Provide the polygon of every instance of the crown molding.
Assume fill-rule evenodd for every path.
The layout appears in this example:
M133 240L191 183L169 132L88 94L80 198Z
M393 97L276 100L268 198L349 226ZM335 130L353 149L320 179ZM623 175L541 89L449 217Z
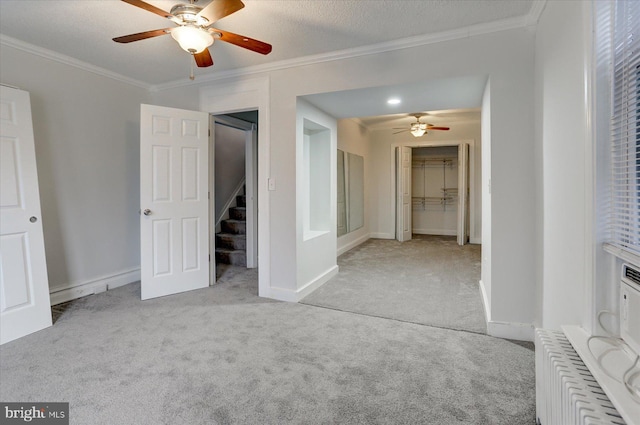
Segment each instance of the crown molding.
M152 85L105 69L56 52L51 50L47 49L1 34L0 35L0 45L9 47L47 59L86 71L127 84L139 87L151 91Z
M531 16L532 12L524 16L506 19L433 34L427 34L360 47L313 55L232 70L218 72L214 74L202 76L196 80L183 79L152 86L151 91L160 91L192 85L200 85L204 83L290 68L346 59L433 44L441 42L456 40L535 25L542 9L535 6L539 3L545 4L547 0L535 0L534 6L536 15Z
M534 0L531 8L529 12L526 17L526 22L528 26L533 26L537 24L542 13L546 5L547 0Z
M471 37L526 27L535 26L548 0L533 0L532 7L527 15L490 22L438 33L411 37L360 47L313 55L259 65L224 71L198 77L197 82L186 78L155 85L134 79L50 50L0 34L0 44L99 75L108 78L145 89L151 92L156 92L188 86L201 85L205 83L303 66L382 53Z

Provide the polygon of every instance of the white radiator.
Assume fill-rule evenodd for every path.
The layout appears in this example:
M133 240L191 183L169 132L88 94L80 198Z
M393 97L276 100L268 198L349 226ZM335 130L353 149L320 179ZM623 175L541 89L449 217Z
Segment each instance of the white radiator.
M575 425L602 424L625 425L624 421L596 381L562 332L537 329L535 342L536 346L536 406L538 423L542 425Z

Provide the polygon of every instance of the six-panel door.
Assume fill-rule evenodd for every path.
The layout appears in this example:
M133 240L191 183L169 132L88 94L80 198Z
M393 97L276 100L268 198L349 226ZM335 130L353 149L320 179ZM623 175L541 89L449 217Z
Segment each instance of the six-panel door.
M33 132L29 93L24 91L2 86L0 94L0 119L1 123L0 138L0 343L5 343L52 325L48 279L46 265Z
M209 285L208 194L208 114L205 113L141 104L141 298L147 299L205 287Z

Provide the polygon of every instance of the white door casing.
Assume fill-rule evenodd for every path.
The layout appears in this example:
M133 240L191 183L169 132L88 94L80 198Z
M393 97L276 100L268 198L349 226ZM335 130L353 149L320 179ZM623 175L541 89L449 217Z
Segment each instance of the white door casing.
M412 236L412 190L411 188L412 178L411 174L412 170L412 147L401 146L396 149L397 165L397 203L397 220L396 239L401 242L411 240Z
M258 268L258 213L258 144L257 125L249 122L226 115L211 115L211 128L215 128L216 124L231 127L245 132L245 183L246 211L246 246L245 250L246 256L246 268ZM215 230L212 226L211 233L212 243L211 253L215 252ZM215 131L211 131L211 138L210 151L214 152L215 142ZM213 171L211 171L210 186L213 192L215 186ZM212 152L210 164L214 164L214 156ZM211 211L216 211L212 203L211 205ZM212 196L212 201L216 197Z
M32 122L29 93L18 89L2 86L0 93L0 236L0 345L52 325L48 278L46 264Z
M468 203L469 183L469 145L466 143L460 143L458 146L458 187L457 236L457 241L459 245L463 245L468 242L469 230L469 207Z
M141 135L140 146L141 166L140 187L141 211L141 299L147 299L207 287L209 283L209 209L208 188L209 158L209 117L207 113L148 105L141 105Z

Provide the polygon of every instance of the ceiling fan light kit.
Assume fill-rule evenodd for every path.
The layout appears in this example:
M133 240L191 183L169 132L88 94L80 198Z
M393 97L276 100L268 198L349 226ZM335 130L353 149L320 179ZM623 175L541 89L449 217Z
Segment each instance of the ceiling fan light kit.
M171 29L171 35L179 44L182 49L192 54L196 54L202 52L214 43L214 38L212 34L200 28L188 25L184 25Z

